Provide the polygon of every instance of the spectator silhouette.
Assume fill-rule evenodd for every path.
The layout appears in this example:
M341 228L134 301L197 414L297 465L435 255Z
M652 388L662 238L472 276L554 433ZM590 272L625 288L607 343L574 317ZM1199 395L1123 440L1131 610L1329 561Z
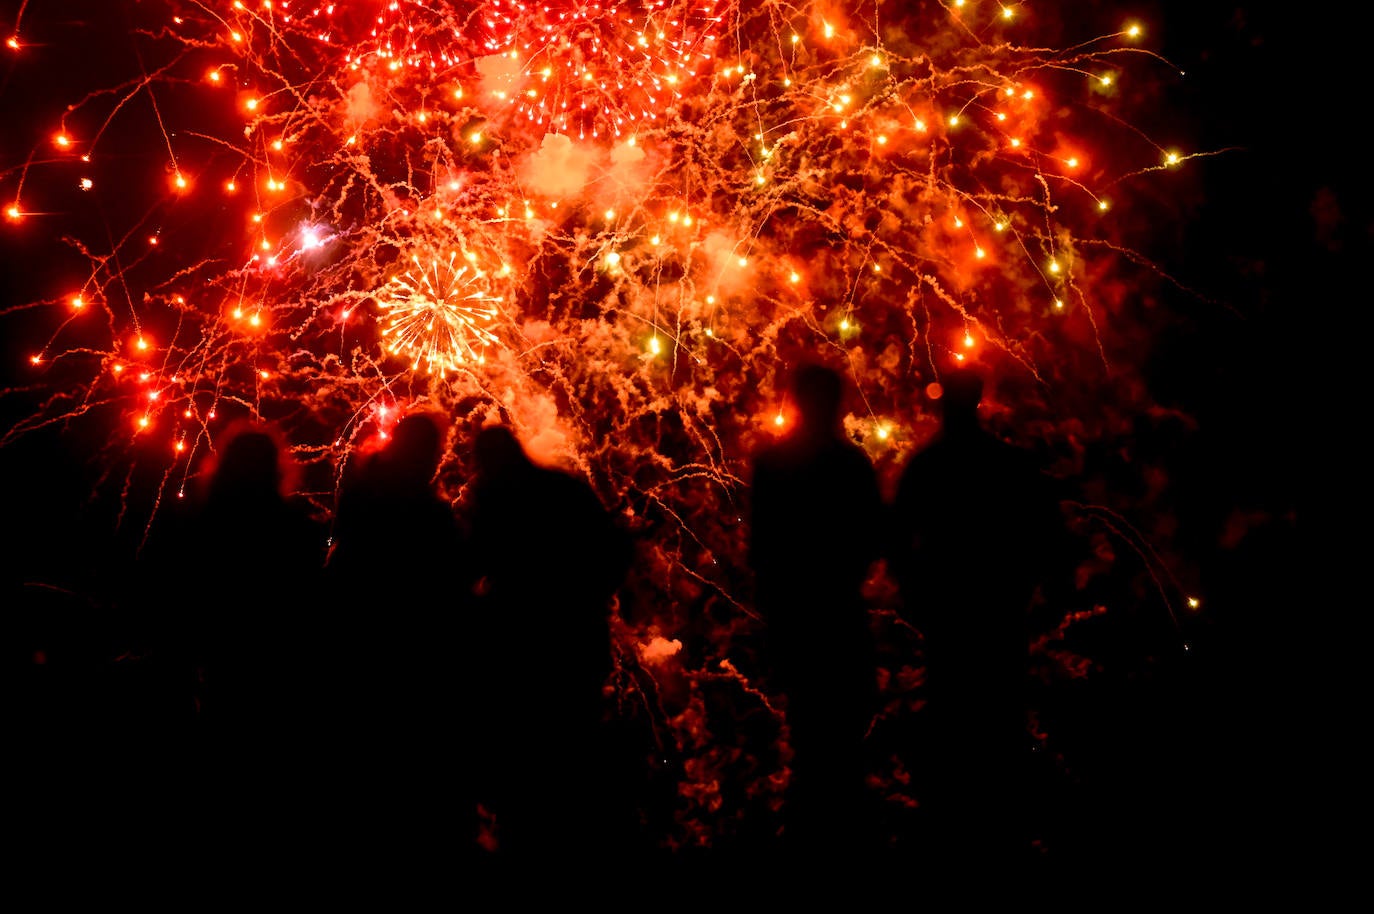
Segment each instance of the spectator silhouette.
M355 824L371 834L432 836L440 823L450 828L467 781L451 736L459 695L456 640L469 608L471 583L465 531L451 505L436 490L435 481L445 450L445 422L436 413L414 412L400 419L381 448L363 457L341 487L326 575L337 616L331 652L330 737L338 749L335 776L345 780Z
M893 509L891 559L906 616L922 635L926 703L920 714L924 739L917 768L926 774L918 789L926 820L928 848L958 861L1018 862L1030 846L1026 804L1031 754L1028 714L1030 622L1033 597L1062 533L1058 499L1051 479L1040 471L1030 455L984 429L978 413L985 381L974 369L963 368L942 379L941 428L934 440L912 457L902 471Z
M798 424L782 439L757 451L752 464L749 560L755 573L757 605L764 618L767 665L783 697L793 750L791 778L785 799L784 832L786 846L799 852L858 850L864 825L864 740L876 706L876 655L862 588L872 565L881 556L884 507L874 468L865 451L841 435L843 377L827 367L809 363L795 370L789 390L799 412Z
M619 756L606 691L614 666L609 622L610 602L629 568L630 541L584 478L533 462L510 427L497 425L481 429L474 441L476 476L469 493L468 513L477 578L478 616L483 634L473 643L470 694L480 696L479 739L486 765L481 779L483 804L495 817L500 856L506 860L546 859L629 851L634 829L632 799L626 792L629 761Z
M311 699L313 616L324 546L323 528L302 504L287 496L287 462L271 428L246 422L229 430L219 451L207 459L202 489L170 510L151 534L147 560L150 599L155 600L163 635L160 646L182 672L192 719L193 755L204 767L197 771L191 793L205 803L206 826L227 841L241 840L241 828L249 828L267 840L284 832L287 820L301 822L312 813L303 805L304 785L311 776L308 736L315 709Z

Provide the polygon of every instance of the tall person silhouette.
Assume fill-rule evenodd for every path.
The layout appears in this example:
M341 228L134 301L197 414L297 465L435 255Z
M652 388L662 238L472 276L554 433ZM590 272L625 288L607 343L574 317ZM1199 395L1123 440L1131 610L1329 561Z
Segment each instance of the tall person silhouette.
M430 836L467 810L457 810L467 780L461 748L451 737L459 700L458 646L470 612L471 564L465 531L452 505L437 492L436 477L444 456L446 423L439 414L416 410L399 420L379 450L365 456L340 489L327 576L337 621L332 627L330 715L339 766L334 775L345 778L351 820L371 834Z
M205 802L205 833L228 842L240 842L245 827L267 842L302 828L313 812L301 802L313 773L307 735L315 711L310 688L313 621L324 554L324 528L290 492L289 465L273 428L244 422L230 429L200 475L204 485L163 519L164 523L151 532L147 555L150 595L158 607L167 644L185 671L194 705L195 757L202 762L190 794Z
M857 849L863 821L866 730L876 709L876 655L862 588L872 565L881 556L883 503L875 471L867 453L841 434L844 378L825 365L804 364L791 377L790 395L798 412L798 423L781 439L758 450L752 462L749 561L755 573L757 605L764 619L767 665L784 700L793 755L784 813L785 847L800 852Z
M475 677L469 690L481 712L482 753L486 758L483 802L495 816L499 854L508 860L584 858L630 850L635 826L624 763L610 734L606 691L614 667L610 625L611 600L629 569L631 542L584 477L533 461L510 427L496 424L480 430L473 444L477 472L466 502L477 578L477 618L483 634L472 646L469 670Z
M1027 724L1031 602L1063 529L1053 480L1040 471L1031 455L985 430L978 413L986 382L974 368L961 368L948 373L942 384L940 432L903 467L894 504L890 561L898 583L905 615L921 634L925 673L924 738L917 767L926 774L918 790L927 825L928 848L958 860L985 859L990 863L1017 861L1030 847L1026 805L1031 746Z

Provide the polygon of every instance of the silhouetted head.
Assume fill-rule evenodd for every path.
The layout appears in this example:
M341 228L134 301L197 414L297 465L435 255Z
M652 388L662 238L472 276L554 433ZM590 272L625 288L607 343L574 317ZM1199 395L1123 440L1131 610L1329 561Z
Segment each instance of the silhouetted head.
M279 495L283 476L279 447L274 437L263 429L247 428L233 433L221 450L217 461L211 470L209 489L213 497L228 497Z
M818 431L829 431L835 428L839 422L844 389L843 378L833 369L817 363L809 363L796 368L791 381L791 392L800 416L801 425L806 429Z
M963 368L948 372L941 382L943 392L941 398L941 407L944 425L950 427L964 428L978 425L978 407L982 398L984 387L984 380L981 374L970 368Z
M473 447L477 470L479 474L488 476L503 473L529 464L529 459L521 443L509 426L503 425L492 425L484 428L476 435Z
M427 413L421 412L407 415L396 424L385 450L386 459L394 470L418 481L432 478L442 458L444 429L438 417Z

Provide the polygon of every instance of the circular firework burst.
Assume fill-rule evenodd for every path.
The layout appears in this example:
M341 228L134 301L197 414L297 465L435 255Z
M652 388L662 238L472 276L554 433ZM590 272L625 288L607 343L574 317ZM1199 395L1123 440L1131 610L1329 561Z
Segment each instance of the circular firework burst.
M387 351L412 358L412 370L418 370L422 363L442 376L450 371L485 362L485 349L498 341L491 328L503 297L491 294L488 285L489 277L477 265L478 257L475 253L453 251L447 257L433 256L423 261L419 255L411 254L412 269L390 279L378 293L377 300L384 326L381 333Z

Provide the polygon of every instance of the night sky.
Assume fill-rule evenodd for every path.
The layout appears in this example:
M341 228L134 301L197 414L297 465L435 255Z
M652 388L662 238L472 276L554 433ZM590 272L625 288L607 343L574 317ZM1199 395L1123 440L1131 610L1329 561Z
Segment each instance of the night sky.
M1196 594L1201 606L1174 619L1136 575L1123 586L1140 597L1085 625L1084 652L1102 665L1097 694L1066 717L1066 767L1086 785L1080 819L1063 851L1164 879L1286 857L1283 842L1302 841L1282 823L1300 807L1295 773L1306 712L1291 674L1295 636L1312 610L1299 588L1299 482L1312 438L1308 378L1314 358L1347 361L1352 314L1365 303L1348 282L1369 240L1368 189L1358 183L1341 75L1351 58L1340 52L1353 23L1295 24L1301 14L1260 4L1155 2L1130 5L1067 3L1093 22L1134 14L1150 25L1146 45L1187 75L1178 79L1161 66L1136 113L1141 131L1202 154L1183 163L1173 189L1152 189L1125 237L1169 274L1121 316L1151 329L1131 355L1149 407L1100 459L1126 468L1103 471L1094 484L1137 486L1144 541L1161 547L1161 563L1182 570L1179 594ZM74 208L0 221L0 467L8 545L0 555L5 657L16 685L6 699L19 729L45 716L64 718L72 745L97 753L82 737L127 718L142 696L126 655L137 640L125 627L124 582L147 525L148 496L163 470L127 470L125 460L158 467L149 446L123 449L105 408L13 434L45 409L46 384L64 385L83 370L81 358L35 370L28 357L54 334L71 275L91 272L63 235L105 251L124 232L149 233L164 217L149 210L150 191L166 182L136 139L151 114L141 105L110 121L105 175L127 174L127 182L105 180L98 198L45 191L46 169L61 108L128 75L137 44L105 4L77 3L59 15L45 2L0 2L0 39L19 21L23 49L0 48L0 205L29 193ZM198 110L191 89L172 78L164 89L162 114L192 132L213 118ZM210 231L237 211L210 207L191 220L164 219L210 250ZM589 463L611 501L634 501L609 470L614 460L598 450ZM66 347L107 347L115 318L66 338ZM670 640L704 624L684 602L663 634ZM145 275L134 245L121 245L122 268ZM705 545L726 552L729 532ZM705 618L717 619L721 606L703 602ZM1131 493L1118 491L1113 505L1133 505Z

